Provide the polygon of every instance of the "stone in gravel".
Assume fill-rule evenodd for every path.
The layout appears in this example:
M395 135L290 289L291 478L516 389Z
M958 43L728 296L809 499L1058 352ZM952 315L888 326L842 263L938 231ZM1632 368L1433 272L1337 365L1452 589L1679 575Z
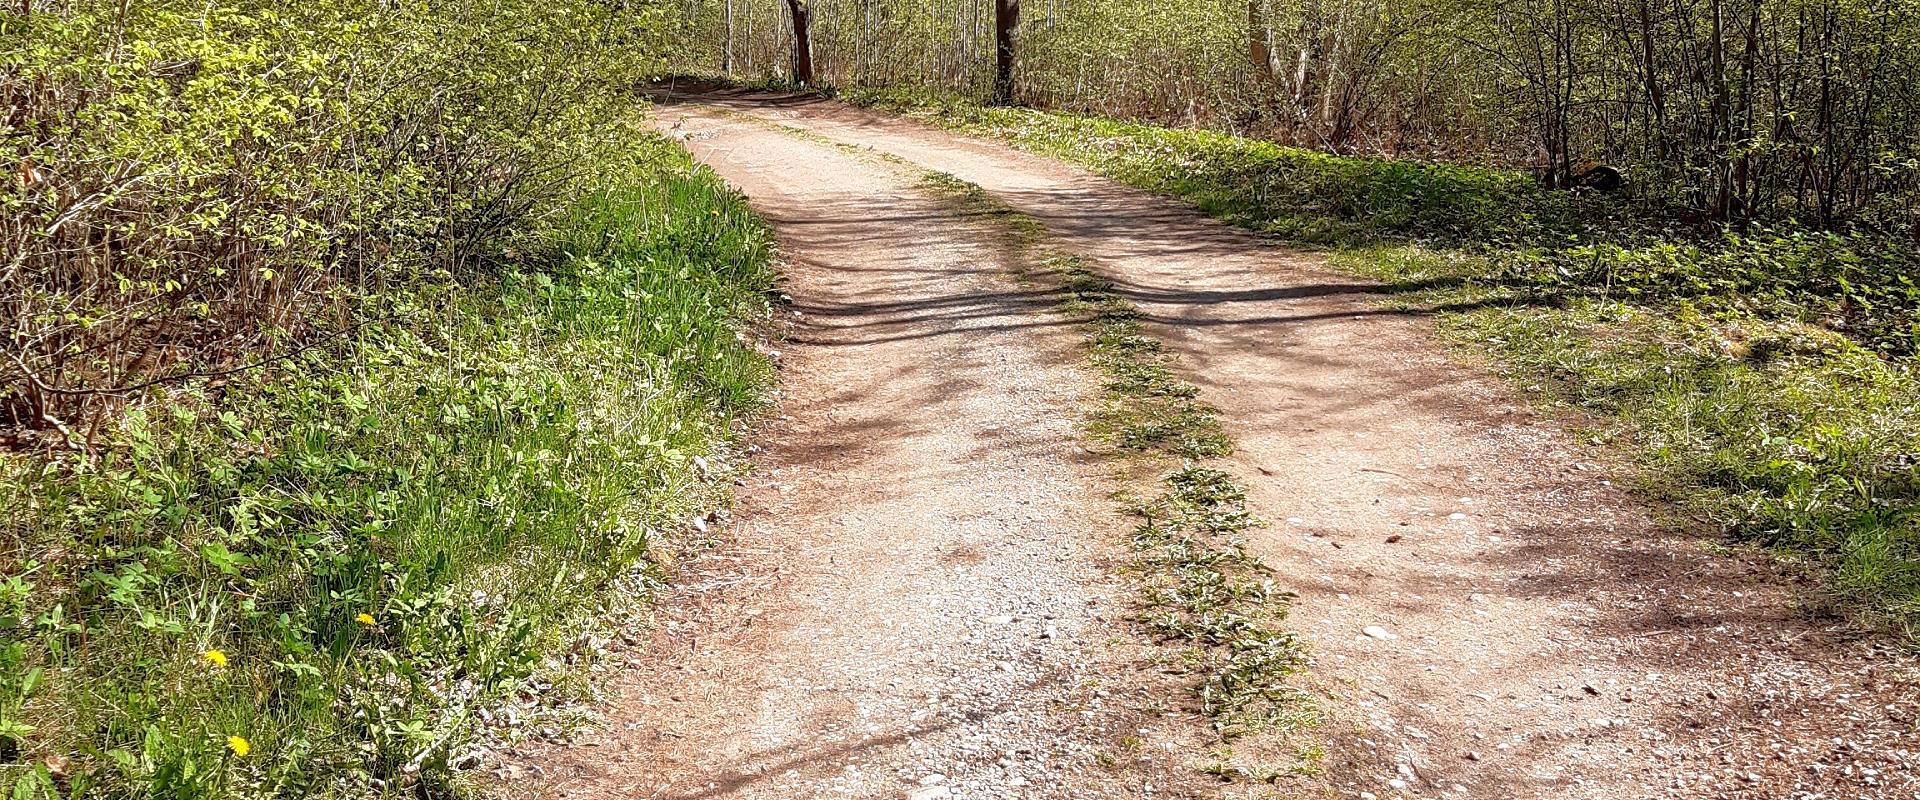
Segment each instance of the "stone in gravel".
M1397 635L1391 632L1384 627L1375 625L1364 628L1363 633L1368 637L1378 640L1384 641L1398 639Z
M908 800L945 800L953 795L947 786L929 786L910 791L906 796Z
M947 783L947 778L944 774L935 772L927 775L918 780L921 786L932 786Z

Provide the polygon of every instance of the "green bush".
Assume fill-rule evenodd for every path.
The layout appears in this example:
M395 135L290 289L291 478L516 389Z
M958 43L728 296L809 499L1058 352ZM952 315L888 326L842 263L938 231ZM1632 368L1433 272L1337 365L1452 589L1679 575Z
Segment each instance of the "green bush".
M461 782L454 767L481 726L475 714L522 684L539 664L571 653L567 632L620 583L647 580L649 549L710 507L738 418L761 399L771 373L742 335L741 320L764 313L769 238L739 200L663 140L634 140L641 157L606 167L607 189L587 195L560 224L554 254L478 281L418 283L382 294L376 321L339 346L314 350L278 368L182 386L170 401L126 414L95 453L48 461L20 454L0 460L0 660L0 731L11 751L0 784L22 798L61 795L197 798L455 794Z
M67 0L9 5L0 15L0 99L11 111L0 123L8 179L0 187L0 335L13 357L0 364L0 419L64 444L109 419L120 390L191 373L215 372L286 350L293 343L341 333L357 295L427 273L468 274L493 257L541 237L564 199L578 193L585 166L622 146L623 131L603 127L629 100L624 89L662 63L672 33L658 4L515 0L326 0L312 3Z

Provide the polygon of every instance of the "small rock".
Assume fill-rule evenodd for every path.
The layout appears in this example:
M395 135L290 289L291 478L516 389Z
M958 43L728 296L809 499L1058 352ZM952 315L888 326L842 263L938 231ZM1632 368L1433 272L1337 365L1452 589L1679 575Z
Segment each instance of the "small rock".
M1398 639L1397 635L1391 632L1384 627L1375 625L1376 626L1368 626L1363 629L1363 634L1371 638L1384 641Z
M936 785L913 790L906 795L907 800L945 800L951 797L952 793L948 787Z
M931 786L943 784L947 783L947 778L944 774L938 773L931 773L921 778L918 783L922 786Z

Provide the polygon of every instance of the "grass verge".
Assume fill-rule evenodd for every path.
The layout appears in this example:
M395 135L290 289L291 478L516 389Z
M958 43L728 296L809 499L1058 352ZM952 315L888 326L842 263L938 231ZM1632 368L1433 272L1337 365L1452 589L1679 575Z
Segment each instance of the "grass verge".
M1196 699L1224 740L1313 721L1311 700L1288 682L1306 664L1302 643L1284 627L1291 595L1275 586L1267 567L1246 550L1239 534L1263 524L1244 507L1245 491L1231 475L1205 462L1232 452L1216 411L1198 398L1198 389L1174 375L1162 343L1143 332L1135 308L1076 256L1047 249L1040 224L994 198L975 185L945 174L929 173L924 185L969 213L1007 230L1024 261L1044 268L1035 278L1052 285L1060 296L1059 312L1080 322L1089 363L1102 378L1101 397L1087 420L1090 434L1128 459L1133 486L1120 495L1123 511L1137 521L1130 540L1142 602L1141 623L1156 637L1179 647L1178 665L1195 678Z
M664 139L635 141L631 161L604 166L602 187L576 203L551 251L465 284L430 277L383 293L354 339L265 371L186 387L126 418L96 452L53 460L0 455L0 787L17 799L90 796L173 798L381 796L462 797L477 740L506 721L487 709L542 687L531 676L570 668L599 615L654 583L663 544L721 502L731 446L770 384L771 368L749 343L744 325L765 313L770 237L737 196Z
M965 100L870 92L849 97L1083 165L1134 186L1186 200L1227 221L1299 243L1326 247L1335 266L1380 280L1395 290L1386 303L1435 316L1448 337L1488 354L1521 388L1597 414L1595 440L1612 442L1637 457L1651 492L1742 541L1756 543L1826 579L1815 606L1846 610L1858 623L1920 637L1920 383L1913 374L1914 249L1865 233L1679 230L1618 201L1537 190L1522 175L1462 167L1334 157L1211 132L1170 129L1025 109L986 108Z

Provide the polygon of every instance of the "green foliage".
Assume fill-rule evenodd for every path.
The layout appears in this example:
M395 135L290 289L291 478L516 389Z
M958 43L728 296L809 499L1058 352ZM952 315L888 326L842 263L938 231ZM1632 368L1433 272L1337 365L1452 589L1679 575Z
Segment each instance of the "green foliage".
M1436 163L1345 157L1210 131L1167 128L1102 118L1032 110L986 107L959 97L884 90L851 90L842 95L851 102L912 114L939 124L1002 138L1034 151L1084 164L1126 183L1185 199L1210 212L1245 226L1308 242L1331 243L1386 238L1489 244L1532 242L1573 231L1600 230L1627 219L1626 210L1596 199L1583 203L1568 193L1543 191L1528 177L1517 173Z
M1293 634L1281 627L1293 595L1276 588L1263 563L1248 553L1235 534L1262 524L1244 508L1244 491L1223 471L1190 464L1165 476L1163 491L1153 499L1134 503L1127 510L1140 521L1132 540L1146 582L1147 624L1158 636L1187 644L1205 678L1198 691L1203 707L1225 739L1255 733L1276 725L1306 723L1312 719L1310 697L1286 683L1305 663L1302 647Z
M0 778L17 796L215 797L458 796L463 782L456 767L481 729L478 713L572 650L568 635L614 586L649 585L654 548L721 499L716 487L741 415L754 409L769 384L770 368L746 341L741 323L765 313L770 238L737 197L663 139L634 138L627 156L594 165L599 184L556 217L550 245L483 276L395 285L364 306L367 319L351 338L276 368L180 386L167 405L135 409L104 434L98 453L47 460L10 454L0 470L0 725L19 751ZM64 759L57 793L42 761Z
M65 441L111 419L110 391L198 372L216 371L288 350L291 343L344 334L357 296L424 275L473 276L491 259L537 242L588 178L581 168L619 150L635 133L620 121L630 84L663 64L670 34L662 4L577 1L455 0L434 3L337 0L306 3L70 0L9 5L0 15L0 96L12 111L0 125L8 178L0 193L0 336L15 357L0 365L0 423L13 422Z

